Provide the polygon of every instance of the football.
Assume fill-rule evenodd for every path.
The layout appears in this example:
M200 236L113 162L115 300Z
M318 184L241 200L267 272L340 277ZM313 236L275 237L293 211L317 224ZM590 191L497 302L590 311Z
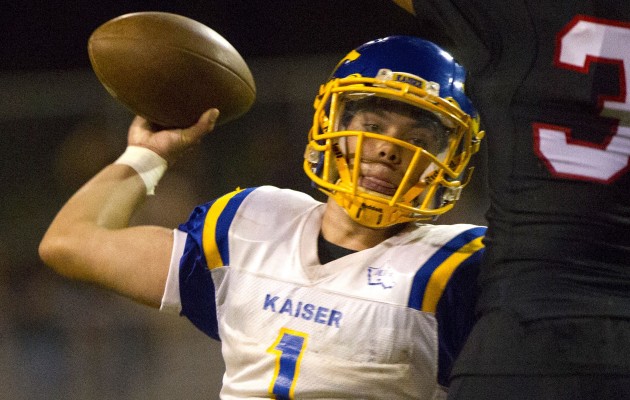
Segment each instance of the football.
M242 116L251 108L256 96L255 82L247 64L235 48L222 36L202 23L180 15L162 12L138 12L122 15L106 22L94 30L88 41L88 54L93 69L97 77L110 94L135 114L142 116L153 123L166 128L181 128L193 125L205 110L216 106L221 113L217 124L223 124Z

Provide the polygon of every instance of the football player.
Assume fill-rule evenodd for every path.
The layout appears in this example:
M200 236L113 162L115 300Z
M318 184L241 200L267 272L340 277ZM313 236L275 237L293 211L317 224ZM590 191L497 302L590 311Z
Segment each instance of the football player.
M443 43L468 70L467 90L479 111L488 133L488 154L491 207L488 213L487 258L480 274L481 296L478 311L482 314L456 367L450 396L454 399L630 399L630 92L630 2L614 0L483 1L473 0L404 0L395 2L417 16L421 31L429 27L445 39Z
M415 37L397 36L374 40L354 50L341 60L316 97L314 121L305 150L304 170L315 186L329 196L325 204L304 193L268 186L240 189L195 208L188 221L174 229L152 226L128 226L130 216L178 156L212 130L219 112L213 108L202 115L197 124L187 129L152 131L146 120L137 116L130 126L126 153L81 188L59 212L39 246L42 259L64 276L99 284L142 303L186 316L197 328L221 342L226 367L221 398L402 398L429 399L444 398L446 381L453 361L474 321L475 285L485 228L466 224L438 225L433 220L453 207L468 177L467 165L483 136L475 109L464 92L464 71L447 52L430 42Z

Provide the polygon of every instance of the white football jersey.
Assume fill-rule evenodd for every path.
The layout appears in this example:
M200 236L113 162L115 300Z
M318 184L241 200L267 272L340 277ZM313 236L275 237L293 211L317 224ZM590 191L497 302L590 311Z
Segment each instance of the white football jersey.
M179 311L210 336L220 340L226 368L221 395L222 399L340 399L437 399L446 397L444 389L438 382L438 361L440 350L437 310L450 280L464 264L476 270L483 247L481 241L486 228L469 225L416 225L370 249L353 253L323 265L319 262L317 244L325 205L302 193L265 186L234 192L196 209L188 221L175 231L175 245L162 308ZM471 287L476 283L465 281L464 285ZM454 337L466 337L458 332Z

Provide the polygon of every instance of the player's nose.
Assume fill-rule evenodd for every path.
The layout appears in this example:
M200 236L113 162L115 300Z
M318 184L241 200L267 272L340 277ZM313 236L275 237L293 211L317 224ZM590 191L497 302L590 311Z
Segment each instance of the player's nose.
M387 140L374 139L374 153L378 159L389 163L396 164L400 163L401 159L400 152L401 150L399 146Z

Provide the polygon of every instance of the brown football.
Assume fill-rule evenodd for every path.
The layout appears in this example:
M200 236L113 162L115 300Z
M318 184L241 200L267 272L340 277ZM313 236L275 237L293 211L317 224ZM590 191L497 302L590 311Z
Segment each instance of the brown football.
M219 125L240 117L250 109L256 97L255 82L247 64L238 52L226 39L204 24L183 16L164 12L138 12L123 15L106 22L94 31L88 40L88 53L93 70L108 92L134 113L142 116L151 122L164 127L187 127L195 123L204 110L214 107L220 109Z

